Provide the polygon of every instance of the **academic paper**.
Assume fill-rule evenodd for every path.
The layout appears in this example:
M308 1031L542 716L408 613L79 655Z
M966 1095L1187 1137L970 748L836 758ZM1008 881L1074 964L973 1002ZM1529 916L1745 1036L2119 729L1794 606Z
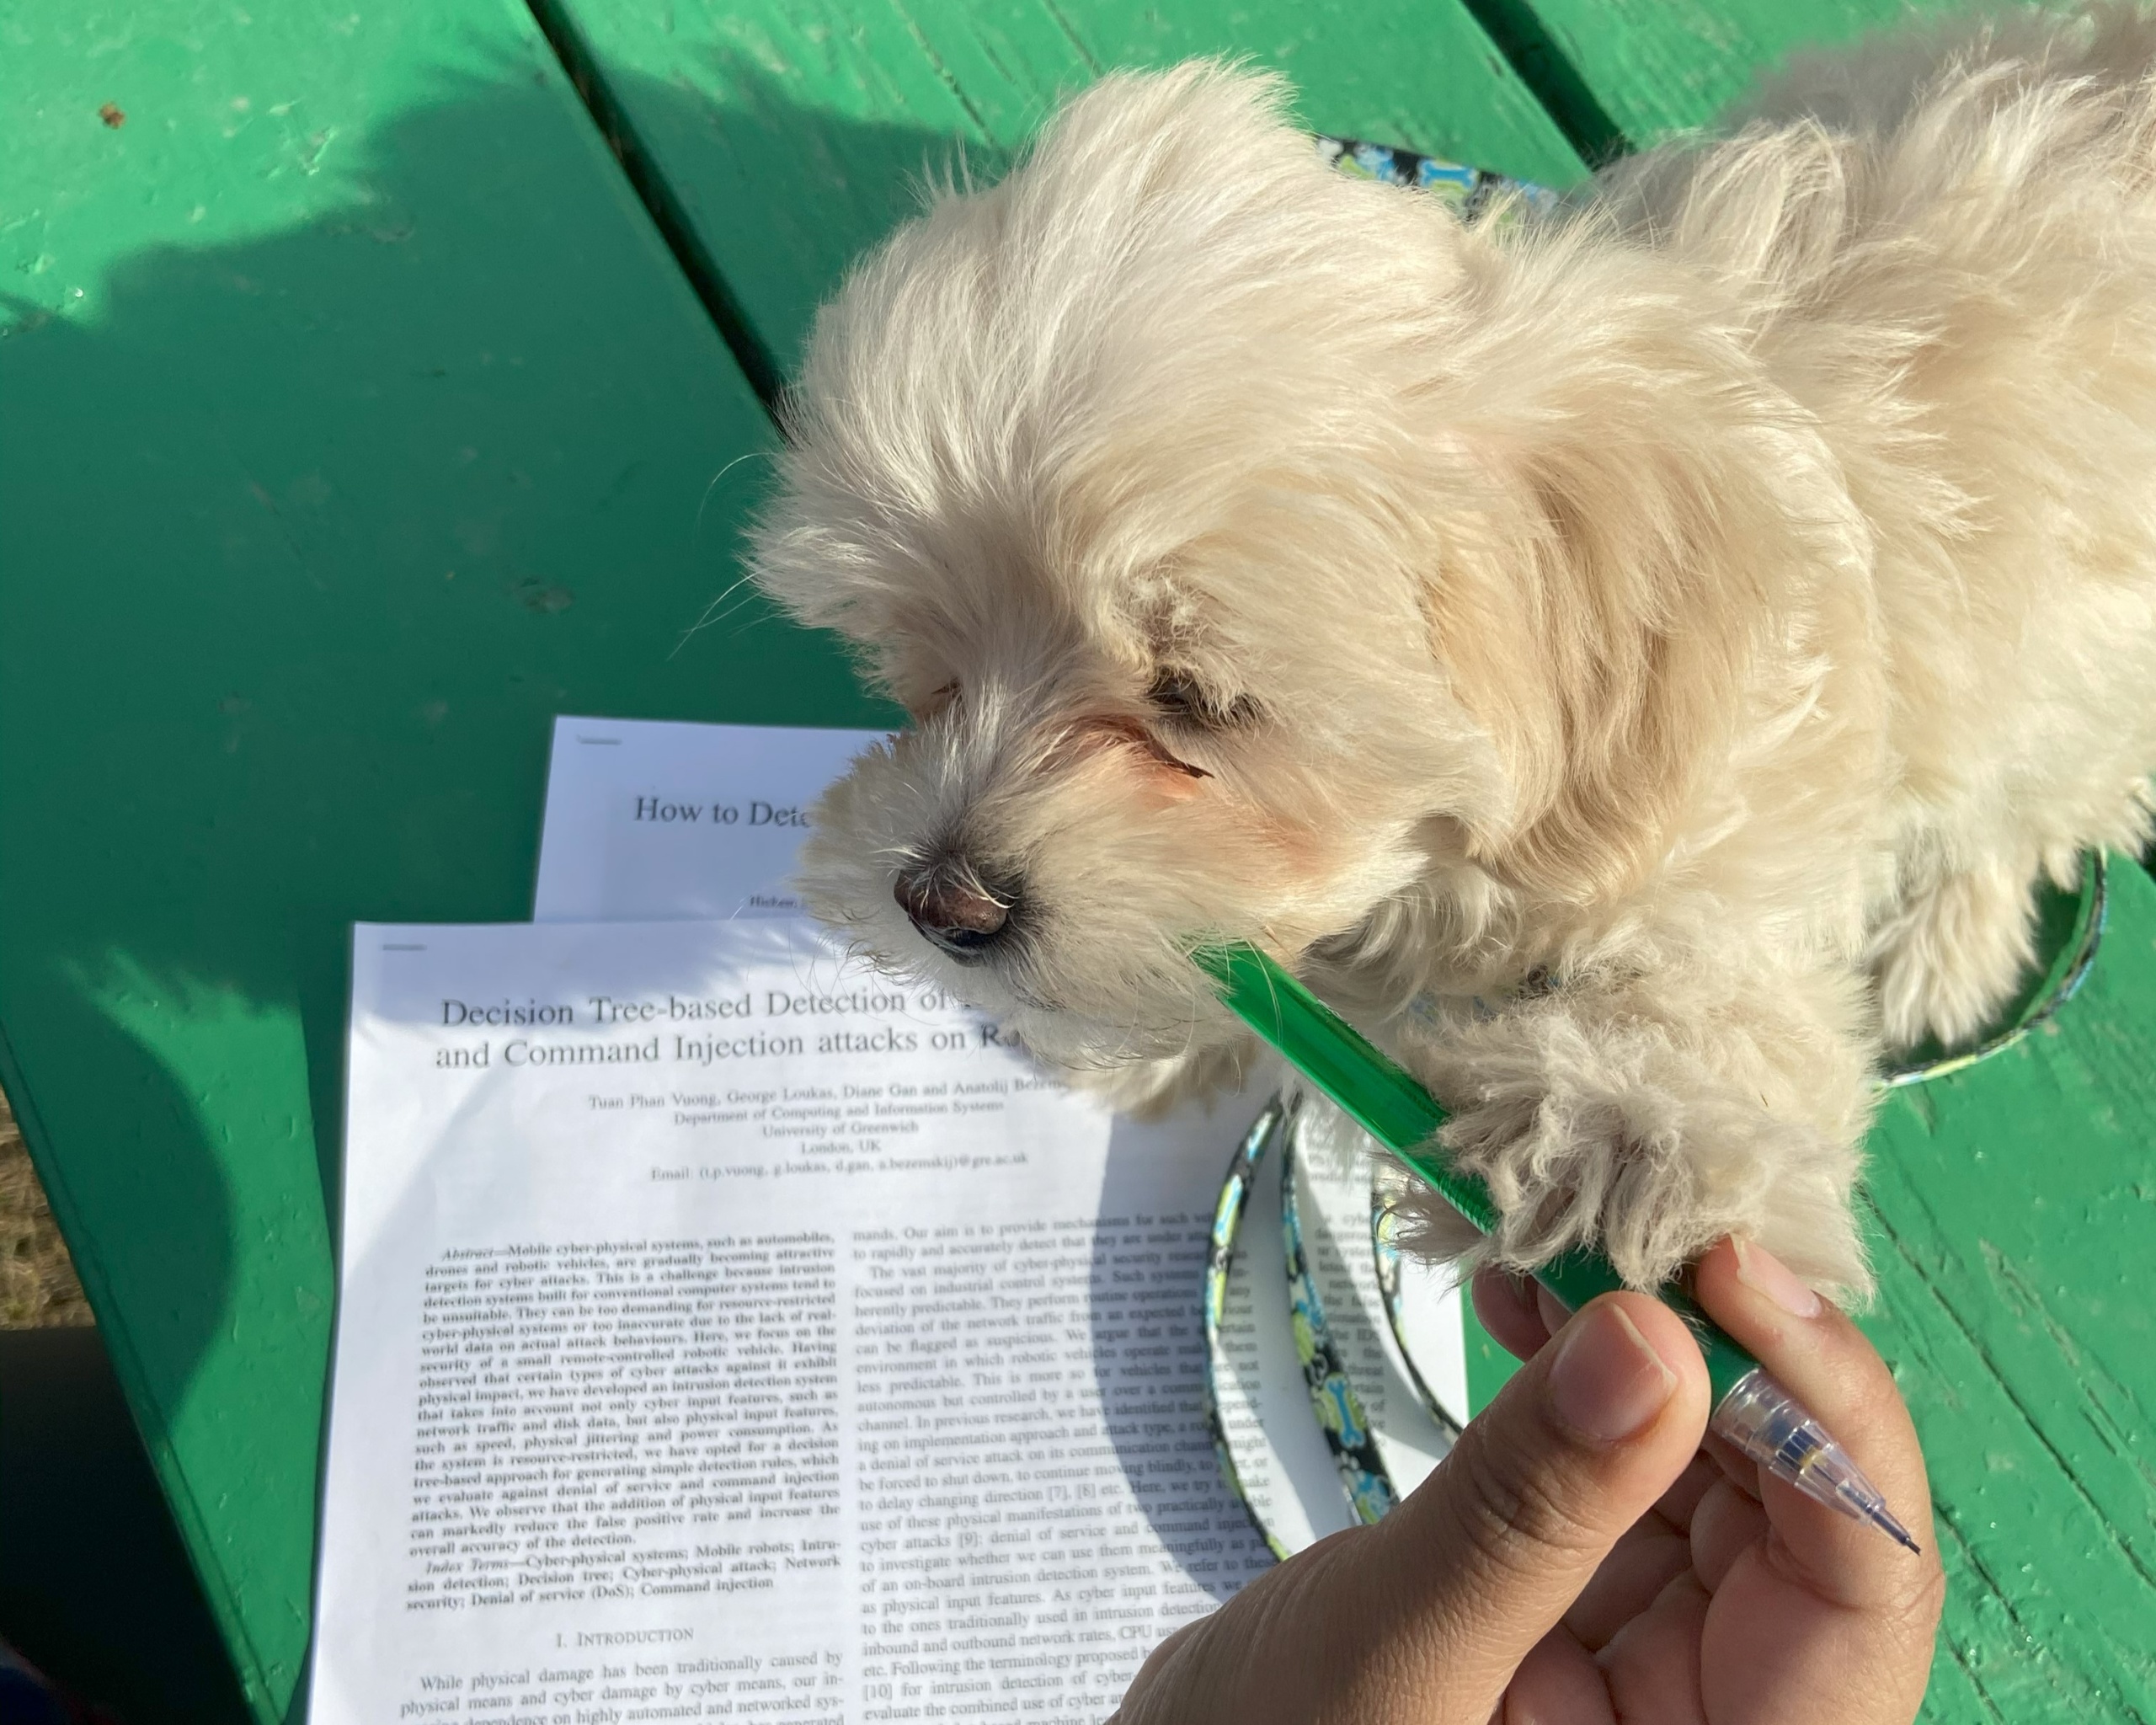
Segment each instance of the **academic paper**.
M1198 1295L1214 1194L1244 1118L1219 1114L1150 1127L1120 1121L1048 1080L990 1024L936 993L851 967L801 920L357 928L355 941L340 1290L311 1718L318 1725L432 1719L552 1725L713 1719L1099 1721L1162 1636L1225 1598L1269 1560L1219 1478L1203 1413Z

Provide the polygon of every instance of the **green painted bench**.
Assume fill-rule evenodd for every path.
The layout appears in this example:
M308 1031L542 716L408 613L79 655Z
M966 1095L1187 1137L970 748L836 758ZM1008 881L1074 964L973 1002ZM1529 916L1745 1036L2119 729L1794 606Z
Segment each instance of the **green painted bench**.
M1697 120L1790 42L1839 36L1891 11L1886 0L1437 0L1417 13L1315 0L1156 8L1138 0L387 0L265 8L19 0L0 14L0 1072L73 1247L109 1347L253 1708L265 1725L300 1713L332 1271L348 922L520 918L527 913L549 718L558 711L784 723L881 721L833 649L755 607L701 632L774 439L764 406L844 262L909 208L910 181L957 152L992 168L1063 93L1107 67L1234 52L1288 71L1309 122L1561 184L1598 153ZM1884 1292L1870 1331L1896 1364L1928 1441L1954 1593L1926 1715L1935 1721L2156 1718L2156 1322L2131 1274L2156 1236L2156 883L2120 869L2110 945L2091 985L2053 1029L1983 1068L1893 1100L1877 1130L1872 1184Z

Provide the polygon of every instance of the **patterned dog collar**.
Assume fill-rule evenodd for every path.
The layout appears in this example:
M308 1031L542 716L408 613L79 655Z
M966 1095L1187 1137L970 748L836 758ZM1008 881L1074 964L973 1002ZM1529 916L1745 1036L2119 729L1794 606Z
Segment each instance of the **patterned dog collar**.
M1322 160L1353 176L1426 192L1440 199L1465 221L1473 221L1509 196L1535 215L1547 214L1560 202L1557 194L1539 184L1399 147L1319 134L1315 143Z

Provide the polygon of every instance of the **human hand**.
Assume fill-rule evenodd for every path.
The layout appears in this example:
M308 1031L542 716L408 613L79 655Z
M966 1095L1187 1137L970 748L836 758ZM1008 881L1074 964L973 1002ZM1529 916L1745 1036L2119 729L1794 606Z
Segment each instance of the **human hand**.
M1943 1594L1921 1454L1890 1374L1852 1323L1823 1302L1806 1316L1808 1291L1764 1251L1721 1244L1698 1265L1698 1300L1833 1431L1926 1548L1921 1557L1808 1499L1710 1439L1700 1453L1710 1398L1702 1359L1681 1319L1644 1295L1608 1295L1570 1316L1533 1285L1486 1274L1476 1283L1476 1309L1493 1337L1529 1361L1433 1476L1381 1524L1323 1540L1161 1644L1133 1682L1113 1725L1908 1725L1922 1700Z

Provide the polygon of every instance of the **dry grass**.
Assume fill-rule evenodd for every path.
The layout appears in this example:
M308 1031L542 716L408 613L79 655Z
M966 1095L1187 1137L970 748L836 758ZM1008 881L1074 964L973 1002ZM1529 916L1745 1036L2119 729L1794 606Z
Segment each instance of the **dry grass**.
M87 1325L94 1321L5 1097L0 1095L0 1329Z

